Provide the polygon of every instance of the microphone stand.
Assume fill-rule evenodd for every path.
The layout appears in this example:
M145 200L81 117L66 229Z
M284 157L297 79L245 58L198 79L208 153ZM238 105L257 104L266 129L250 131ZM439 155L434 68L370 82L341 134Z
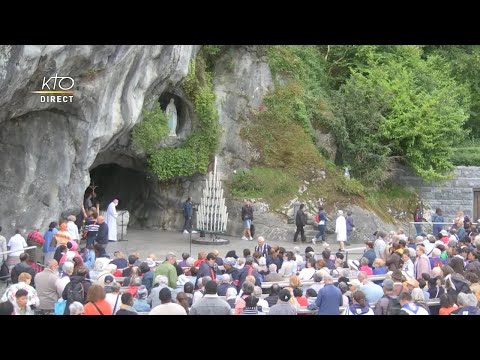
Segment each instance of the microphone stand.
M194 211L198 211L198 204L193 204L192 202L192 218L190 222L189 230L190 248L190 254L192 254L192 240L193 222L193 215Z

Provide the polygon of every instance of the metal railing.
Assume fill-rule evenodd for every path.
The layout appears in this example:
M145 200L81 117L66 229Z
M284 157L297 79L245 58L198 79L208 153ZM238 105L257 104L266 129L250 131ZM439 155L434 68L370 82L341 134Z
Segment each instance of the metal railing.
M417 224L421 225L425 225L432 228L433 230L433 225L443 225L442 230L443 230L444 225L453 225L456 223L452 222L431 222L425 221L423 222L409 222L410 225L414 225L413 228L413 230L415 231L415 235L416 233L415 225ZM412 226L409 226L408 233L409 238L411 235L412 230ZM470 223L473 225L477 225L479 223Z
M4 252L0 252L0 255L3 255L8 254L13 252L17 252L21 250L19 250L11 250ZM35 249L38 247L36 246L28 246L30 247L26 247L22 249L22 250L26 250Z

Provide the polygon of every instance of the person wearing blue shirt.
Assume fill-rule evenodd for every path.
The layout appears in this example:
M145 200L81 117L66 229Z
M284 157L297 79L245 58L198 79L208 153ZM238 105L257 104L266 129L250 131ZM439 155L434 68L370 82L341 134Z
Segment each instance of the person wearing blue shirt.
M343 304L342 294L340 289L333 285L333 278L329 275L325 275L323 279L325 284L323 288L319 290L315 303L318 308L318 315L339 315L339 309Z

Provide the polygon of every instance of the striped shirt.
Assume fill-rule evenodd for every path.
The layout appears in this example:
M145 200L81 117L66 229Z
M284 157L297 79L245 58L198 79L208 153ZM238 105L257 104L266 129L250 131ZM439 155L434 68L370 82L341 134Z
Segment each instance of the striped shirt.
M87 224L86 230L88 233L88 235L89 237L93 235L92 233L97 233L99 229L100 224L99 224L95 222L88 225Z
M242 315L258 315L258 311L257 307L251 308L245 307L243 310Z

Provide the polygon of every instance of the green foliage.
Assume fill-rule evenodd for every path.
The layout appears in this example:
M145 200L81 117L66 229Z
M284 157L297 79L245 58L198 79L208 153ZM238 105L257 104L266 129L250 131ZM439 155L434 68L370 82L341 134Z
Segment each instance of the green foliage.
M227 46L221 45L204 45L202 48L202 56L206 63L209 70L212 71L216 62L225 50Z
M293 196L298 189L298 179L291 175L283 171L275 169L258 167L254 167L248 171L242 170L233 176L231 187L231 192L234 197L241 198L260 198L269 199L272 206L277 207L283 204L285 198Z
M275 91L264 97L264 103L252 122L240 132L241 136L252 144L260 155L256 163L264 169L261 177L256 171L246 174L239 174L234 182L234 190L241 196L253 196L257 194L276 206L283 204L294 195L307 199L309 196L317 198L321 196L325 199L339 199L344 197L335 195L334 183L338 182L337 186L344 195L358 195L361 191L361 184L354 180L350 182L343 180L343 176L331 162L326 160L326 150L315 144L314 129L327 130L336 125L331 101L326 91L328 84L325 71L326 62L320 52L320 48L313 46L267 46L266 51L268 60L276 84ZM319 184L317 170L326 169L327 179ZM306 192L302 194L297 193L298 188L305 180L309 181ZM265 176L266 168L270 169L270 174L276 174L279 176ZM286 184L288 189L277 191ZM269 180L263 182L257 178Z
M389 155L405 160L424 180L434 180L445 179L453 166L449 160L452 145L464 136L462 126L468 117L469 101L469 93L465 86L457 83L451 75L451 68L445 60L438 56L430 56L423 60L421 48L413 46L397 46L381 53L378 47L368 47L365 55L366 63L352 71L352 75L339 90L339 98L346 97L345 102L337 104L345 119L345 129L348 134L347 138L336 136L340 141L343 160L355 165L352 174L362 176L371 183L371 175L366 177L358 170L363 168L369 175L372 168L376 174L388 169ZM372 161L377 156L379 161Z
M223 47L223 45L204 45L202 49L204 57L207 59L214 58L218 56L221 52Z
M355 179L349 179L344 176L338 176L336 181L334 182L334 186L336 190L341 192L346 195L361 196L363 196L364 191L364 187L361 182Z
M386 182L390 175L390 171L397 161L407 163L426 181L446 179L453 166L451 160L452 146L462 141L469 132L461 129L470 114L471 83L465 85L457 74L461 73L464 79L476 73L474 50L463 60L465 72L456 69L455 64L439 51L424 52L423 46L370 45L366 46L296 46L265 46L267 57L275 82L275 91L264 98L264 103L252 124L242 130L241 135L252 143L259 153L258 165L285 171L301 180L309 178L309 168L318 169L327 166L332 186L324 183L324 187L345 195L360 196L364 193L363 183L376 190ZM328 169L330 165L323 156L326 151L314 146L314 129L331 132L335 137L338 147L336 163L343 166L348 164L354 177L360 181L347 182L339 170Z
M297 176L309 173L311 168L317 168L322 166L324 160L315 146L311 138L298 123L292 121L286 107L282 104L283 92L290 90L286 88L281 88L265 98L265 102L273 106L267 106L267 110L258 114L256 120L249 126L241 130L241 136L249 141L258 151L260 155L258 163L264 166L277 169L281 169Z
M378 89L373 89L362 81L360 75L353 75L349 80L334 97L337 115L341 120L340 125L333 130L340 151L337 161L346 165L348 164L352 175L361 179L366 183L377 186L383 183L388 176L387 170L390 166L389 158L390 150L388 144L384 143L379 131L384 118L382 114L385 105L382 101Z
M456 145L458 146L454 148L450 159L453 164L457 166L480 166L480 140L476 139L468 140Z
M195 111L198 117L201 126L211 127L215 127L218 122L218 115L217 110L215 104L215 94L210 86L202 86L204 87L199 87L193 98L194 102Z
M285 107L290 110L289 115L291 119L301 124L305 130L311 134L313 133L313 128L321 127L326 129L330 129L336 125L336 120L331 110L328 89L327 63L324 59L320 47L314 46L307 46L295 45L291 46L271 46L267 48L268 59L269 65L274 76L277 88L284 85L293 87L295 84L296 90L285 99L290 101Z
M401 199L405 200L410 200L417 195L416 193L402 186L394 184L388 184L383 187L381 191L368 191L366 198L368 200L379 202L385 201L389 202Z
M161 139L163 139L168 133L169 129L167 120L165 114L162 110L159 103L155 102L154 106L150 109L143 109L141 118L143 119L132 129L132 139L134 147L145 152L148 155L152 154L155 150Z
M189 69L186 78L185 78L182 86L187 96L191 97L189 98L194 98L198 80L197 79L197 70L196 65L197 61L191 61L189 65Z
M195 113L197 117L193 122L193 132L185 142L177 148L165 148L156 150L148 159L149 166L154 174L161 180L166 180L181 176L190 176L200 173L206 173L212 158L218 146L220 131L218 121L218 113L215 104L215 95L213 91L212 75L206 70L206 65L203 53L200 53L194 61L189 65L189 72L183 83L183 87L185 92L190 99L194 106Z
M469 114L469 118L464 125L464 129L471 133L476 138L480 138L480 45L447 45L439 46L431 45L424 47L425 54L429 55L433 54L438 55L447 60L451 65L453 75L459 84L464 84L469 87L471 98L471 105Z

